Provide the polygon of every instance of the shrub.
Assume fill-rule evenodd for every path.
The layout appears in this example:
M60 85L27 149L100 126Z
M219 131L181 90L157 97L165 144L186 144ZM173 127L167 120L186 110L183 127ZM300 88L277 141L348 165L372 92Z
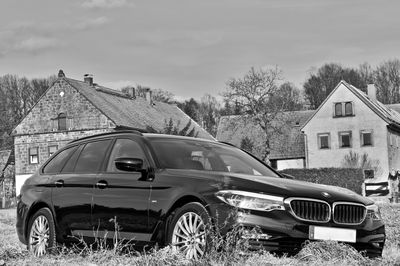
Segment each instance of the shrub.
M362 194L362 185L364 181L363 173L361 169L339 168L318 168L313 169L286 169L279 172L283 173L288 174L293 176L296 180L301 180L321 184L337 186L349 189L359 194Z

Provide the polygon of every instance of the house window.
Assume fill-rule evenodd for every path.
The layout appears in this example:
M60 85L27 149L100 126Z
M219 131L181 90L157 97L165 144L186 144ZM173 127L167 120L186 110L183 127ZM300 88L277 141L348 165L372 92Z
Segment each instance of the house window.
M372 146L372 131L361 131L361 146Z
M329 149L330 147L330 134L328 133L321 133L323 134L318 134L318 145L319 149Z
M354 115L353 104L352 102L340 102L334 104L334 117L341 117L348 116L352 116Z
M32 164L38 164L39 162L39 151L38 147L32 147L34 148L29 148L29 163Z
M57 145L53 145L48 147L48 151L49 157L51 156L57 151L58 147Z
M335 106L335 115L336 117L341 116L342 116L342 103L336 103Z
M345 102L345 116L352 116L353 114L353 107L351 102L347 102L346 104Z
M61 131L67 130L67 117L65 113L60 113L57 118L58 122L58 130Z
M340 148L346 148L351 147L352 143L351 136L351 132L339 132L339 144Z

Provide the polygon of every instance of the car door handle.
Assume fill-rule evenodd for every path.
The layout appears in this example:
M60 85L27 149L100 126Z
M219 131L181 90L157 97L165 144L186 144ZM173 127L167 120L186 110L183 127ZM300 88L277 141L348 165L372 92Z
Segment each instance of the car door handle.
M108 185L109 184L105 181L103 180L98 182L97 181L96 186L97 188L102 189L106 188Z
M64 185L64 180L58 180L54 182L55 186L58 187L63 187Z

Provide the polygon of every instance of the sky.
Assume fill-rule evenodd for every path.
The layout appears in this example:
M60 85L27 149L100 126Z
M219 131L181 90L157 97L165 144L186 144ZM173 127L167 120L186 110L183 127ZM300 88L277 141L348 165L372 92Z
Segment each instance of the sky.
M117 89L127 85L140 85L167 90L176 95L178 99L199 98L207 92L215 96L225 90L228 79L243 77L252 67L263 68L278 66L283 72L283 78L301 88L310 73L325 63L334 62L350 67L356 67L365 61L375 66L386 60L400 57L400 0L231 0L87 0L0 0L0 75L13 74L30 78L46 77L57 74L61 68L67 77L81 80L86 73L93 74L95 83Z

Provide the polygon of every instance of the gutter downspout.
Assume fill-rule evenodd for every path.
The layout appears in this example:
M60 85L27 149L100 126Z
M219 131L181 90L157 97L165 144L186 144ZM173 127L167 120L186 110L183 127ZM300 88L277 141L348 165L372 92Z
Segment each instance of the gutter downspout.
M307 136L304 132L303 130L302 132L301 132L304 138L305 152L305 159L304 166L305 168L309 168L309 162L308 147L308 140Z

